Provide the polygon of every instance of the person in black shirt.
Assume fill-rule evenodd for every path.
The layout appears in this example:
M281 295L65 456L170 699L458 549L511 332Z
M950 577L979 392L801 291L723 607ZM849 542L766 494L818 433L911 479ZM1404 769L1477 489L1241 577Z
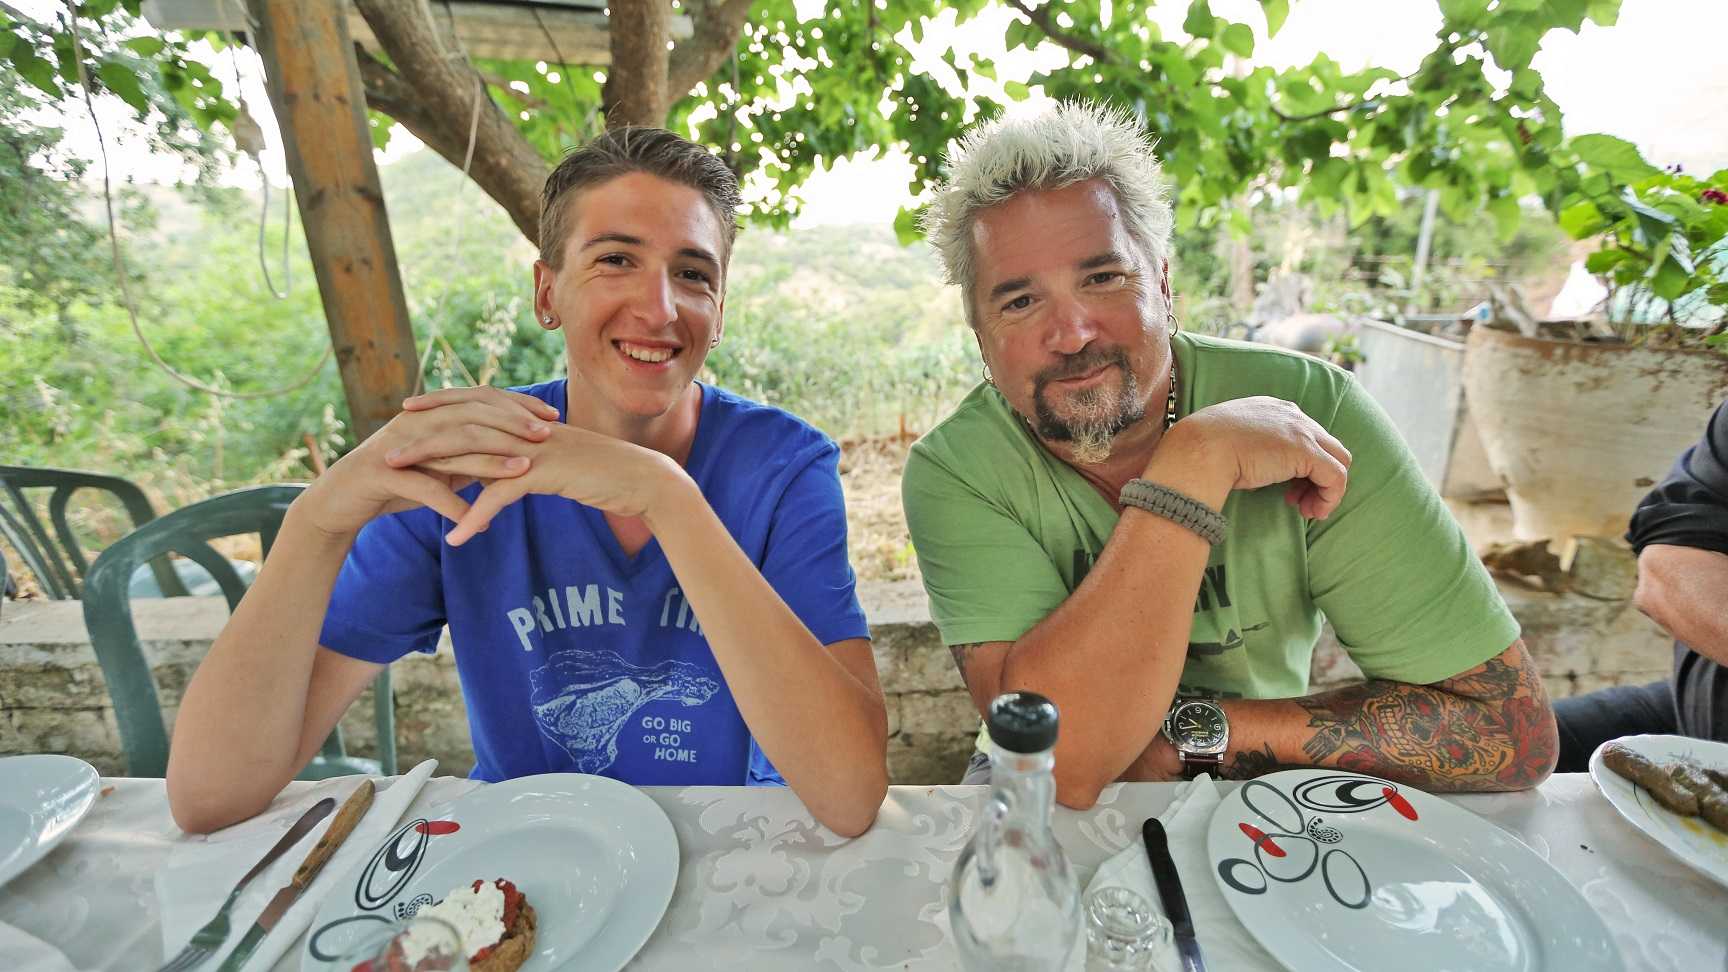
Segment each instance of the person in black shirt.
M1713 413L1702 439L1683 453L1665 478L1642 501L1632 517L1627 537L1639 559L1635 606L1676 637L1672 678L1646 685L1615 687L1555 701L1560 738L1559 772L1584 772L1593 749L1606 740L1639 733L1674 734L1728 742L1728 561L1728 404L1726 400Z

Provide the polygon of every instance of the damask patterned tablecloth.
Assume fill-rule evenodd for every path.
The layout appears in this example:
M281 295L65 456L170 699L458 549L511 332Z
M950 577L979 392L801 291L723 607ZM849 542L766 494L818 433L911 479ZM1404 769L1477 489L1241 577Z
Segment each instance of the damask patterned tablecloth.
M657 931L628 968L632 970L954 969L943 891L955 859L971 833L984 788L959 786L893 787L873 829L857 840L844 840L814 822L795 796L785 789L702 787L645 789L672 819L683 862L672 902ZM1533 792L1449 798L1513 833L1561 870L1605 920L1631 970L1728 969L1728 890L1699 875L1622 820L1584 774L1557 776ZM78 970L152 969L161 958L162 943L152 877L184 837L171 821L161 780L104 780L111 790L63 844L0 891L0 921L58 948ZM1170 804L1176 784L1123 784L1107 788L1097 805L1086 812L1056 811L1057 835L1084 884L1098 865L1134 840L1142 822ZM430 781L409 808L412 815L427 816L482 784L444 777ZM312 784L293 784L273 808L294 804ZM277 969L297 969L302 948L295 947Z

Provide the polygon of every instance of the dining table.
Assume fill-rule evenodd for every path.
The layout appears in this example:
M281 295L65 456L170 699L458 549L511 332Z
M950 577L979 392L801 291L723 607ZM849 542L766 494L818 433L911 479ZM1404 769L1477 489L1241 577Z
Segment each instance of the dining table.
M666 912L628 970L746 969L751 970L956 969L959 959L952 943L945 895L956 859L973 833L988 787L956 785L891 786L874 826L860 837L845 839L816 822L793 792L784 788L691 786L642 788L671 821L678 845L678 875ZM1574 885L1602 920L1630 971L1719 970L1728 968L1728 888L1699 873L1623 820L1585 774L1558 774L1528 791L1445 797L1517 837ZM80 972L154 969L166 955L157 876L179 847L213 838L182 833L170 815L163 779L105 778L93 809L52 851L0 889L0 925L14 929L12 941L33 939ZM1053 829L1082 885L1101 864L1134 843L1144 821L1170 805L1179 783L1120 783L1106 788L1095 805L1083 811L1056 808ZM434 775L420 788L406 814L429 817L487 783ZM307 803L311 789L334 783L291 783L266 812L280 813ZM286 950L275 969L299 969L304 941ZM0 969L20 967L0 943Z

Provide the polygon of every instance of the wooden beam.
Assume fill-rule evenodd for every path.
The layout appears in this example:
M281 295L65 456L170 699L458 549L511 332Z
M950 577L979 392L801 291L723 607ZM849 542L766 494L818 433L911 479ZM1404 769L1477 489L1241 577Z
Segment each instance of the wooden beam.
M401 400L414 392L418 361L367 122L363 90L346 21L348 5L344 0L247 0L257 27L256 43L265 63L269 95L283 135L287 160L357 440L366 438L399 412Z
M600 9L574 9L467 2L440 2L430 5L432 16L449 23L463 51L471 57L510 60L539 60L577 65L606 65L609 60L607 15ZM374 52L382 48L363 18L355 17L350 23L356 40Z
M609 32L606 0L540 0L534 3L438 0L429 7L441 24L448 19L465 54L480 58L603 66L610 64ZM250 29L240 8L233 0L145 0L142 11L148 22L159 30L220 30L245 33ZM349 4L346 18L352 38L374 53L381 48L365 19ZM671 17L671 39L681 42L693 37L695 27L689 17L679 13Z

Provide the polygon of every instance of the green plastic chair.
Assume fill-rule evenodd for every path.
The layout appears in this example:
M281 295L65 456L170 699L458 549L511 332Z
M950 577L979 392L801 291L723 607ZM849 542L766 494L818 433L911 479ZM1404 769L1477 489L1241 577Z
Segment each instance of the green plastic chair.
M0 465L0 534L10 545L50 599L76 599L91 566L68 520L67 511L72 494L81 489L95 489L112 494L124 506L135 530L156 518L156 512L140 488L123 478L78 470ZM165 557L151 558L150 567L162 596L186 596L188 591ZM44 525L26 490L51 489L46 509L53 533Z
M114 706L130 775L145 777L164 777L168 758L168 742L156 688L134 627L127 581L141 563L169 552L179 553L200 565L218 582L232 612L245 592L245 584L229 562L206 543L213 538L257 532L267 557L289 504L305 489L298 484L246 488L189 505L158 518L111 545L98 558L85 579L83 603L87 629L105 677ZM380 759L375 762L346 755L340 725L330 734L322 749L300 773L299 779L319 779L356 773L394 775L397 771L390 672L387 667L375 680L375 719Z

